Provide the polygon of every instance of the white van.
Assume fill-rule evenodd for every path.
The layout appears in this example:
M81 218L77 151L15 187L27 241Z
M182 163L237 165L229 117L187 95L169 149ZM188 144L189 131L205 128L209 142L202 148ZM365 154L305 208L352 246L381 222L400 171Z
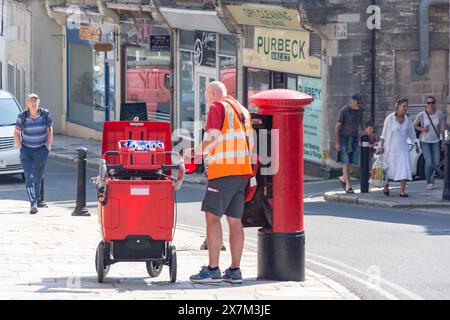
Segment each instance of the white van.
M0 175L8 175L21 174L23 181L25 181L24 171L19 158L19 151L14 140L14 134L15 126L18 114L22 111L14 96L8 92L0 90Z

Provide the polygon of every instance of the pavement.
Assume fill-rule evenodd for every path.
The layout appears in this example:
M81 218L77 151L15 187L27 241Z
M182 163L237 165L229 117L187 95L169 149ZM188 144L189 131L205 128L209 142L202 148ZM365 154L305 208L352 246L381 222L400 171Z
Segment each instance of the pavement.
M77 299L147 299L208 300L296 300L305 299L350 300L358 298L341 285L310 270L306 269L306 282L256 280L257 267L256 244L248 243L243 255L241 268L243 273L244 281L242 285L233 285L226 283L211 285L192 284L189 280L189 276L198 272L202 263L207 264L207 252L199 250L199 245L205 237L203 229L178 224L175 234L173 244L177 247L178 275L176 283L171 283L167 266L158 278L149 278L144 263L119 263L112 265L104 283L97 282L94 260L97 245L101 239L97 214L93 211L91 216L71 216L71 210L56 203L49 203L49 208L42 208L37 215L30 215L27 201L0 199L0 299L48 300ZM221 268L225 269L230 263L228 250L221 254ZM225 243L228 249L230 244Z
M85 139L62 135L55 135L51 152L48 157L53 159L72 162L77 162L77 156L76 149L80 147L84 147L88 149L87 156L87 166L94 168L98 168L101 155L101 142L93 139ZM185 178L184 183L191 184L201 184L206 185L207 179L203 174L195 173L196 174L186 175ZM321 178L305 175L304 178L304 182L317 181L324 180Z
M344 203L378 207L411 209L423 211L431 211L437 213L450 214L450 201L442 200L443 186L443 179L436 179L436 188L433 190L426 190L426 181L415 181L407 183L407 190L408 198L403 198L399 196L400 192L400 183L390 183L390 196L385 195L382 188L371 188L368 193L361 193L360 188L356 188L354 194L347 194L344 190L327 192L323 195L326 201L334 201Z

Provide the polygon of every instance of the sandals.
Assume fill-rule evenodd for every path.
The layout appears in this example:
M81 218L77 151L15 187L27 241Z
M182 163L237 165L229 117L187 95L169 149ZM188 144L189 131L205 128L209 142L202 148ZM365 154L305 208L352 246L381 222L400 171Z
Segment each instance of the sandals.
M339 182L340 182L342 187L345 192L346 189L346 185L345 181L342 181L341 178L338 178Z
M347 194L354 194L355 193L353 189L351 187L347 189L344 189Z
M404 194L400 193L400 197L409 197L409 195L405 193Z

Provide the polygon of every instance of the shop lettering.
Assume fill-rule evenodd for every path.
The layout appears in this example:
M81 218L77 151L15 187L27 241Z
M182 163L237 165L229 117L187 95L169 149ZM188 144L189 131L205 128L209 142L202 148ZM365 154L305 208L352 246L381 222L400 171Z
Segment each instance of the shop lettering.
M320 100L321 93L321 89L317 88L303 86L299 86L299 90L311 96L312 96L314 101L319 100Z
M203 33L202 38L202 45L205 47L207 47L207 44L210 43L215 43L216 39L216 34L214 33Z
M291 61L291 57L295 59L301 59L306 60L305 49L306 41L300 40L293 40L289 39L275 38L259 36L257 40L257 53L263 53L271 56L272 60L281 61Z
M243 9L244 14L249 18L258 18L264 20L271 20L288 21L292 21L292 19L287 12L274 11L261 9L253 10L255 9L250 9L244 8L246 9Z

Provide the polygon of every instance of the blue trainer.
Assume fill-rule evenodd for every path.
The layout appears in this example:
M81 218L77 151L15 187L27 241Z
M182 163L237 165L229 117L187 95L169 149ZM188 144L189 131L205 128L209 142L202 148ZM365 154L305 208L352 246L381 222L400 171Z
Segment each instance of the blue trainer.
M222 280L228 282L232 284L241 284L242 282L242 276L240 268L234 269L236 270L232 270L229 268L227 269L226 269L223 276L222 275Z
M212 283L218 283L222 282L221 273L220 269L218 268L215 270L210 270L208 266L203 266L198 274L192 275L190 278L191 281L195 283L201 283L205 284Z

